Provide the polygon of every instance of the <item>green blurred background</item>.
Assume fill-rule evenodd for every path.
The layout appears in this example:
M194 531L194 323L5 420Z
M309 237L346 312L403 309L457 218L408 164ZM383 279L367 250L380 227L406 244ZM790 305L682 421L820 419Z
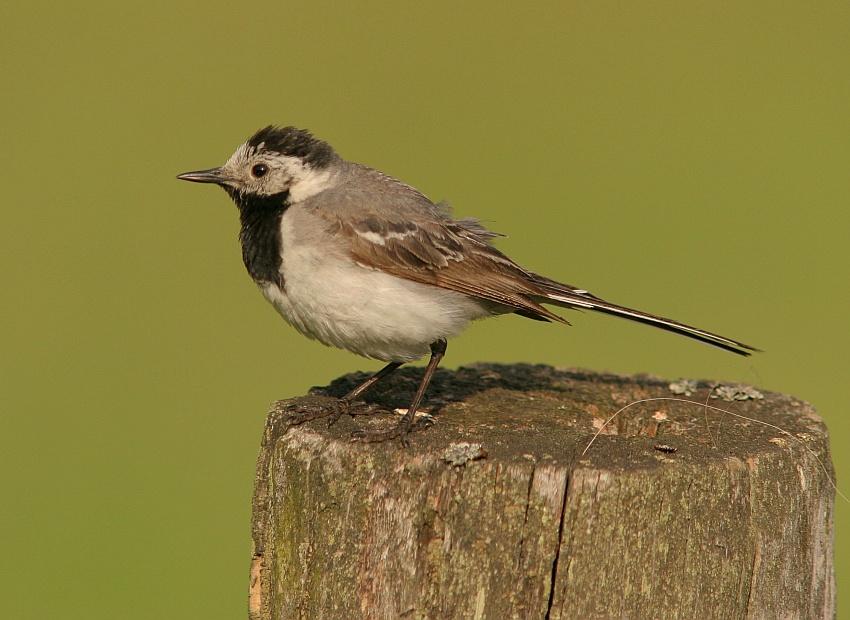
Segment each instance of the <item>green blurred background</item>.
M610 317L571 313L572 328L507 317L477 325L449 346L447 367L477 361L526 362L745 382L812 401L830 427L839 485L847 493L850 467L846 389L850 174L850 7L845 3L748 3L746 7L679 2L518 4L468 3L96 3L17 3L0 24L3 198L0 375L2 430L0 607L7 618L242 618L246 616L253 470L267 404L357 369L377 369L380 365L307 341L282 322L254 288L240 261L236 211L223 191L175 181L176 173L221 164L252 132L270 122L308 127L348 158L382 169L510 236L498 245L524 265L618 302L673 317L753 344L768 351L749 360ZM836 513L839 588L850 584L850 505L838 501Z

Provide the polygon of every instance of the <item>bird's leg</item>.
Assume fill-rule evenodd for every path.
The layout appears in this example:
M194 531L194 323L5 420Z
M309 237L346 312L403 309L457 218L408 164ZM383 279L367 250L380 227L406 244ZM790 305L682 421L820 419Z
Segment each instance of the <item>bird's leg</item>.
M380 442L400 437L403 444L408 445L407 435L411 430L419 425L414 423L416 413L434 373L446 351L447 343L445 339L440 339L431 344L431 356L422 380L415 394L412 402L407 412L395 426L385 429L358 430L352 434L352 438L365 442Z
M292 414L287 417L288 424L292 426L300 424L313 419L328 418L328 426L333 425L344 413L354 415L356 409L363 409L357 413L372 413L383 408L377 405L362 403L355 403L355 400L380 380L394 371L403 364L399 362L391 362L374 375L330 406L314 405L291 405Z
M391 362L359 386L344 396L341 400L350 401L354 401L355 400L375 384L386 376L390 374L403 364L400 362Z

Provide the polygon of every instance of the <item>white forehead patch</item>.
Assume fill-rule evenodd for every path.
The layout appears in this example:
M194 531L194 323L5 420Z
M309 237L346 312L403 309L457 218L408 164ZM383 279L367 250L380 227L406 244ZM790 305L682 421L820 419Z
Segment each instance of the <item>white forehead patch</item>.
M241 145L233 154L226 163L225 168L233 165L237 165L241 162L247 162L250 157L255 153L255 148L251 146L246 142Z

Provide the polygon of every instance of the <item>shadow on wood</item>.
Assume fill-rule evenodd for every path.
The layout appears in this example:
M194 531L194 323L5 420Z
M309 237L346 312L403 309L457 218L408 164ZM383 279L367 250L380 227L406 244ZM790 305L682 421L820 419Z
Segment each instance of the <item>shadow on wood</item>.
M349 436L354 427L395 423L388 415L345 417L330 429L320 420L287 430L280 413L270 413L259 458L254 504L250 613L252 619L455 619L834 618L832 469L826 428L811 406L782 394L683 382L674 385L648 376L631 377L526 365L480 365L438 372L426 398L426 409L436 416L435 426L411 436L411 446L352 443ZM405 407L423 371L412 368L399 370L367 395L366 401ZM358 374L346 376L306 399L342 395L365 378ZM637 400L663 397L686 398L694 403L658 400L630 406L606 427L603 422L617 410ZM705 409L702 402L785 429L791 436L769 426ZM582 452L598 428L604 430L583 456Z

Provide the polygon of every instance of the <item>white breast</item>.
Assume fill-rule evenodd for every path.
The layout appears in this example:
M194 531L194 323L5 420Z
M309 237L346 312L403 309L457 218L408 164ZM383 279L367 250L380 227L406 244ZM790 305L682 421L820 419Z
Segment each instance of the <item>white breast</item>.
M262 292L284 318L300 332L329 346L341 348L366 357L387 361L408 362L428 353L430 344L441 338L450 338L461 332L471 320L491 315L485 304L465 295L409 281L356 264L336 248L328 248L296 238L292 224L292 217L288 211L282 219L282 274L285 282L283 290L270 282L260 286Z

